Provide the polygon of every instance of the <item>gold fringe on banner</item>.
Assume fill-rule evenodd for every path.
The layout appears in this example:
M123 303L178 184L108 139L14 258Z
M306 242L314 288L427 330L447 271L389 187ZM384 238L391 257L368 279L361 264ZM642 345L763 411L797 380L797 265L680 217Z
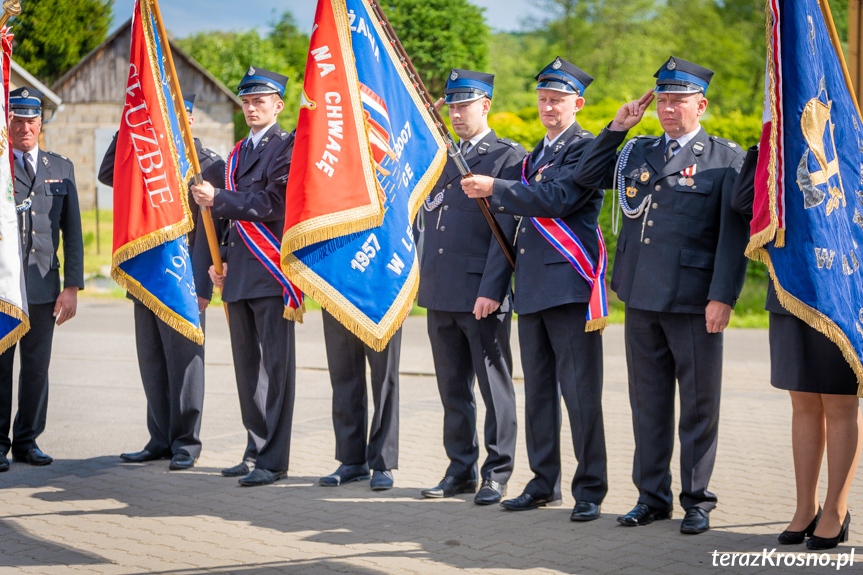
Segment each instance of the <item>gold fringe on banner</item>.
M303 302L299 308L295 309L291 308L287 306L284 307L283 317L288 320L301 324L303 323L304 313L305 315L306 309L305 302Z
M0 340L0 353L5 352L18 342L30 329L29 317L24 313L22 309L8 302L0 300L0 313L13 317L21 322L17 327Z
M608 325L608 317L602 317L596 319L590 320L586 322L585 332L598 331L602 334L604 330Z
M172 328L199 345L203 345L204 341L203 331L175 312L169 309L147 290L137 280L126 274L121 268L117 267L111 271L112 278L121 286L147 307L163 321Z

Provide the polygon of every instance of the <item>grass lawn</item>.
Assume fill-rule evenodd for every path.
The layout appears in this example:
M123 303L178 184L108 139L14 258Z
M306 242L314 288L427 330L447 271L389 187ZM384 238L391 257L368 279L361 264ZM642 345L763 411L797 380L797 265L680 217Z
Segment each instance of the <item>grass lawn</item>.
M98 227L96 210L82 212L82 226L84 245L84 270L87 289L82 297L123 297L126 293L110 277L112 241L113 212L100 210L98 214ZM768 328L768 316L764 309L767 282L766 278L751 274L747 279L731 320L729 328ZM609 289L609 315L610 323L624 323L624 305ZM306 297L306 307L309 311L321 309L318 303ZM417 306L415 301L410 315L426 316L426 310ZM221 305L221 301L217 293L211 305ZM63 261L61 247L61 262Z

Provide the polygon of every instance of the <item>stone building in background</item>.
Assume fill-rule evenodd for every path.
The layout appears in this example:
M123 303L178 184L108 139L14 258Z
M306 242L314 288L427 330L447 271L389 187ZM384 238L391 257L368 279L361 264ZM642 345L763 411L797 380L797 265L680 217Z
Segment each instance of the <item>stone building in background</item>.
M58 80L51 88L62 103L44 129L44 147L67 157L74 163L81 209L92 209L98 203L99 209L113 209L112 189L98 182L97 173L105 152L119 126L125 99L125 87L128 79L131 36L131 20L129 20ZM182 92L196 94L193 133L203 144L225 158L234 143L234 115L242 106L236 95L192 58L171 42L173 58Z

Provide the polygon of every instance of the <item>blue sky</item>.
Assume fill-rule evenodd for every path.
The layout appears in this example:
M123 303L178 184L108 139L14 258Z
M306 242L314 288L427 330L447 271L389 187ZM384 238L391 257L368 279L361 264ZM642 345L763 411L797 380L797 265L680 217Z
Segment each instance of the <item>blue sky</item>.
M316 4L315 0L256 0L249 5L255 5L256 11L238 9L238 0L163 0L160 5L166 28L174 37L183 37L201 30L227 30L260 27L265 28L275 15L287 10L291 11L301 28L308 32L311 28ZM469 0L474 4L486 8L485 15L490 26L495 30L519 31L530 18L536 19L541 15L540 0ZM114 7L114 29L131 16L134 0L116 0Z

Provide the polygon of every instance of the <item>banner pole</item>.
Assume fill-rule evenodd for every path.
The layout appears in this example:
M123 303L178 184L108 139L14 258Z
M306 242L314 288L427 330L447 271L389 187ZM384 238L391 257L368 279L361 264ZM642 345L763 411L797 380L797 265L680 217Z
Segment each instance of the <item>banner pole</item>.
M164 51L172 91L176 97L183 98L171 51L168 37L163 24L159 7L158 0L141 0L152 3L154 17L159 34L165 40L166 44ZM201 185L203 181L200 167L186 112L185 105L181 104L177 107L175 102L175 112L179 112L180 120L180 128L187 150L191 151L190 156L194 173L193 180L195 185ZM205 229L208 245L216 273L220 275L224 273L222 260L211 211L208 207L199 206ZM227 306L225 306L226 317L228 315Z
M6 25L6 24L11 17L20 15L22 13L22 9L20 5L20 0L5 0L2 5L3 9L3 13L0 17L0 28Z
M397 52L402 63L408 72L420 97L424 102L427 112L431 114L436 126L446 141L449 156L453 159L462 177L474 177L472 173L442 118L439 112L435 107L421 78L412 63L397 35L387 18L377 0L368 0L375 15L380 21L389 40ZM515 268L515 255L513 247L507 240L500 225L489 210L487 201L482 198L476 198L477 204L511 267Z
M840 62L844 78L858 114L858 118L863 119L861 115L859 103L857 99L854 87L844 55L829 5L828 0L819 0L819 4L835 51Z

